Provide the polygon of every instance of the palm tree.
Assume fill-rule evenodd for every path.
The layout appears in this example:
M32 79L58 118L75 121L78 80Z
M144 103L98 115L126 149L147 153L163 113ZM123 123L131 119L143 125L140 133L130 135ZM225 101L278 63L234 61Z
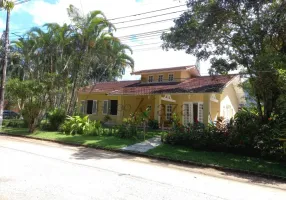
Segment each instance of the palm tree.
M83 77L86 75L83 73L89 71L90 64L98 61L100 56L106 48L100 48L105 46L105 40L109 37L113 37L108 33L114 30L114 26L109 22L101 11L93 11L84 16L81 15L78 9L71 5L68 9L68 14L72 21L72 27L73 31L74 31L72 35L74 46L75 51L73 56L75 59L74 65L74 69L72 75L73 79L73 83L70 101L68 108L68 113L72 114L76 101L76 91L79 86L83 84Z
M53 77L55 81L51 86L57 89L51 92L59 91L56 93L50 93L49 103L55 107L62 106L71 114L74 112L76 103L76 92L78 88L90 83L91 81L96 82L107 80L113 80L117 77L120 77L127 67L134 68L134 60L128 55L132 52L131 48L121 43L119 39L113 36L114 27L105 17L101 11L93 11L85 16L81 15L77 8L70 6L68 12L72 22L71 24L65 24L61 26L55 23L45 24L45 31L38 28L33 28L24 35L25 36L14 43L13 49L18 55L20 64L13 67L13 71L12 75L18 77L22 80L27 79L34 79L42 81L47 77Z
M3 117L4 103L5 88L6 80L6 72L8 63L9 45L9 37L10 19L10 12L13 8L14 7L14 3L12 1L2 0L1 0L0 5L2 7L7 11L6 23L5 38L5 48L4 59L4 63L2 71L1 87L0 104L0 128L2 128Z

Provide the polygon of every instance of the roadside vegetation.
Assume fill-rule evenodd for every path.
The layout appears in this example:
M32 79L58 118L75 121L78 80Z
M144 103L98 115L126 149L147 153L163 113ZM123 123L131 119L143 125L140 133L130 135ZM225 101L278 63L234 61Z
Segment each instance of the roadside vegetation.
M162 35L164 49L184 50L202 60L211 59L211 67L209 71L211 75L226 74L233 70L240 70L241 76L247 79L241 86L247 93L247 108L241 109L229 122L218 116L217 121L206 126L199 123L184 125L179 123L181 116L174 113L170 122L170 129L165 132L158 131L159 126L158 121L151 119L148 110L138 113L134 113L128 118L123 120L123 125L111 127L106 124L108 117L102 121L90 121L88 117L78 113L79 109L76 102L78 88L99 82L115 80L123 74L126 68L134 68L134 62L130 55L133 51L113 35L116 29L113 24L109 22L101 11L94 11L82 16L77 8L71 5L67 10L72 23L63 25L53 24L46 24L43 29L33 28L11 46L10 62L7 73L8 77L6 98L7 102L6 109L14 105L20 110L23 120L5 120L3 132L11 134L21 135L64 142L117 149L139 142L157 135L161 135L163 145L151 150L146 154L181 160L187 160L207 164L214 164L219 166L285 176L286 163L286 157L281 139L286 138L286 1L240 1L232 0L226 1L188 0L189 10L175 20L175 26L168 32ZM88 94L92 91L91 87L86 89Z

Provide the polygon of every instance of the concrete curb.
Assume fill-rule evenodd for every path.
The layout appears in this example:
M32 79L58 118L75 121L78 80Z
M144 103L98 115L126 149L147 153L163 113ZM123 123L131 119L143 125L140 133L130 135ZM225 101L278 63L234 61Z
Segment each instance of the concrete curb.
M65 145L87 147L85 148L90 148L102 150L118 153L121 153L136 156L153 159L161 161L166 161L175 163L180 164L185 164L190 165L207 168L213 168L222 171L232 172L245 174L257 176L263 178L269 178L274 180L285 181L286 183L286 177L263 173L252 171L243 170L239 169L235 169L226 167L218 166L219 165L201 163L192 161L169 158L161 156L147 155L146 153L142 153L134 151L129 151L125 150L108 148L97 146L89 145L85 145L69 142L65 142L48 139L37 138L28 136L10 134L8 133L0 133L0 134L8 136L15 137L31 139L42 141L46 141Z

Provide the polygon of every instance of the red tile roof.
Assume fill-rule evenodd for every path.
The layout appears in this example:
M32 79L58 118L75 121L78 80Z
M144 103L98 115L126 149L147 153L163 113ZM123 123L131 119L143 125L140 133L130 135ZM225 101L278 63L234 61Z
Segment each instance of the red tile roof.
M104 93L112 95L138 95L151 94L174 93L197 93L216 92L220 92L229 81L237 75L220 75L218 76L203 76L192 78L187 79L182 82L173 82L153 83L149 84L145 83L140 83L140 81L127 81L109 82L97 83L96 85L84 87L79 90L80 93Z
M174 71L179 71L191 69L197 67L194 65L192 65L190 66L173 67L167 68L153 69L145 70L137 71L130 74L138 75L146 73L157 73L161 72Z

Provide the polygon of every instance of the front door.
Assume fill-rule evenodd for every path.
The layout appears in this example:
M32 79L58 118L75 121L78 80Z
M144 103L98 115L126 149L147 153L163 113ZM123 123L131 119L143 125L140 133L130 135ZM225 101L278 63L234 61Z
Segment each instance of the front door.
M203 103L199 102L185 102L183 105L183 124L186 125L190 123L199 122L203 123Z

